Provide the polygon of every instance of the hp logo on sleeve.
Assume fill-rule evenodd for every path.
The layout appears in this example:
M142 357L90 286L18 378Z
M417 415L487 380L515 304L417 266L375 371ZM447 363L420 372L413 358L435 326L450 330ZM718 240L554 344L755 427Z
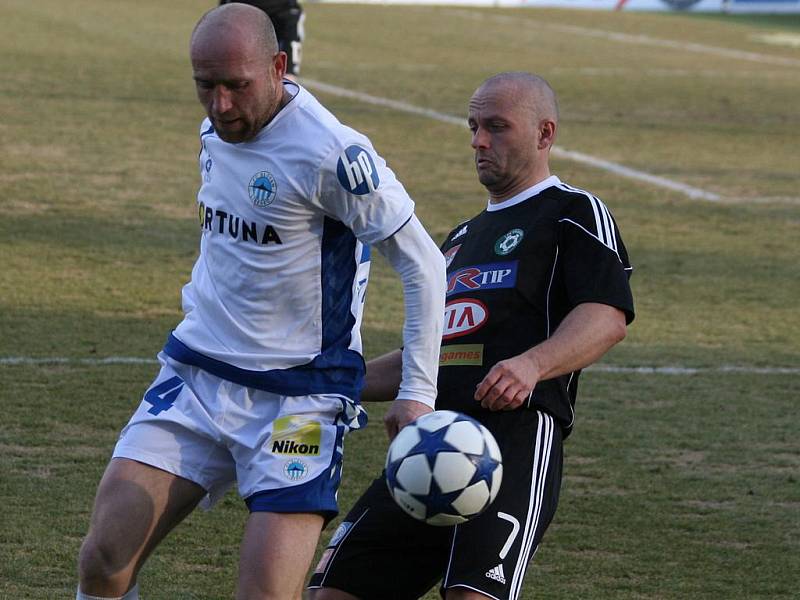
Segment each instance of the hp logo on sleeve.
M353 194L362 195L375 191L379 185L379 179L373 159L365 149L357 145L351 145L344 150L338 159L337 172L338 179L343 188Z

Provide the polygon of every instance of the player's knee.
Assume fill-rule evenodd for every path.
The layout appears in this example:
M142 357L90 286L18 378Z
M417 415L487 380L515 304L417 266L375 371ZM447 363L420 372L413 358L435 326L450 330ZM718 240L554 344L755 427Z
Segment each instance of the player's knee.
M113 540L90 534L84 541L79 552L78 565L80 583L107 584L121 580L131 580L134 571L133 554L124 550L120 545Z
M343 591L332 588L320 588L307 591L309 600L359 600L359 598Z

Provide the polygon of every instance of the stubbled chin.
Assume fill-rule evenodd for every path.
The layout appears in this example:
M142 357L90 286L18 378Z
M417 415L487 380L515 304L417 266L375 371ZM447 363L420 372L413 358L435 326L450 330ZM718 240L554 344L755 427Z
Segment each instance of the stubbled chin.
M216 131L218 136L224 141L228 143L241 143L246 141L253 136L247 136L246 132L240 131L231 132L217 129Z

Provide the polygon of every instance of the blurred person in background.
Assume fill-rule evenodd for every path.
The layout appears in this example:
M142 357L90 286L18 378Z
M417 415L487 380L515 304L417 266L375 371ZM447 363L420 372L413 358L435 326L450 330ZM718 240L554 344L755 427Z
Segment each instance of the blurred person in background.
M304 26L305 14L301 5L297 0L234 0L239 2L251 5L261 9L268 15L274 27L280 49L287 54L286 77L295 81L300 74L302 58L302 45L305 37ZM220 5L233 3L231 0L220 0Z

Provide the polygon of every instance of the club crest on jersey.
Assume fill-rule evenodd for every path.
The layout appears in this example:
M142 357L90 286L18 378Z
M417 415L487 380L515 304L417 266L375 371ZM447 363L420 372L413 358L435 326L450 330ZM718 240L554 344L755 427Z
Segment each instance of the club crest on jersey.
M520 229L515 228L506 233L497 240L494 246L495 253L499 255L506 255L513 251L517 247L524 237L524 232Z
M248 192L256 207L265 207L271 204L275 199L277 192L277 184L272 174L266 171L262 171L255 174L251 179L248 185Z
M305 462L298 459L287 461L284 466L284 474L289 480L298 481L304 478L308 473L308 467Z
M508 288L514 288L516 281L518 260L509 262L487 264L464 267L448 275L446 292L448 296L452 294L482 290Z
M451 248L444 252L444 256L446 261L446 268L449 268L456 254L462 245L460 244Z
M474 332L481 328L488 321L489 311L485 304L475 299L459 299L448 302L445 306L444 323L442 340L447 340L466 335Z
M213 166L213 162L210 157L204 162L203 169L203 177L205 182L207 183L211 181L211 170Z
M374 161L367 150L358 145L350 145L341 153L337 165L337 177L343 188L354 195L363 195L375 191L379 185L379 179Z

